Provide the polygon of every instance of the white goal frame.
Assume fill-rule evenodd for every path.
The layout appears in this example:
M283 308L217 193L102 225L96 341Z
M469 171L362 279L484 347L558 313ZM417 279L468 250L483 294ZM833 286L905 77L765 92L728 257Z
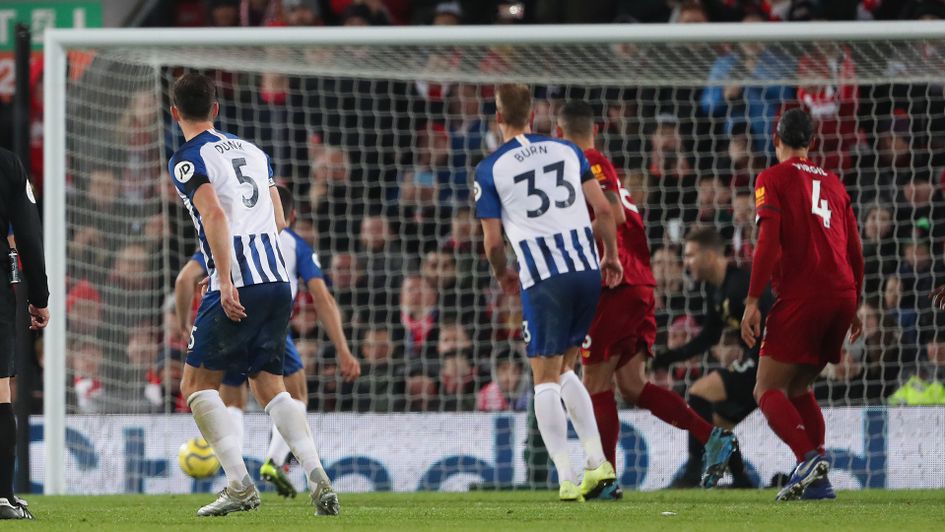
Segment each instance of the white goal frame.
M49 29L44 36L45 69L44 78L44 150L45 184L44 201L45 245L51 298L49 306L51 319L45 338L44 424L45 458L44 493L65 494L66 418L66 255L67 239L66 210L66 64L68 49L135 48L153 48L218 45L223 46L251 46L352 45L378 47L394 45L441 45L446 43L460 45L618 43L701 43L743 41L856 41L945 39L945 22L925 21L887 22L760 23L756 24L722 23L687 25L654 24L632 25L559 25L508 27L498 26L349 28L130 29Z

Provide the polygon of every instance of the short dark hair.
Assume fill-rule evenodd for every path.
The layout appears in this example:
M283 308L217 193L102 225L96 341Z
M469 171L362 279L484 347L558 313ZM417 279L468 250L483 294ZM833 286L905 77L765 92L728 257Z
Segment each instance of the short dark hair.
M594 113L590 104L582 100L571 100L564 104L559 111L558 118L566 135L571 136L585 138L593 134L594 120Z
M718 252L724 252L725 244L719 232L712 226L695 227L686 237L686 241L697 244L701 248L714 250Z
M526 84L513 84L501 84L496 87L496 101L497 109L502 115L506 123L510 126L518 128L523 128L527 126L531 114L532 106L532 97L531 90Z
M171 93L172 101L183 119L194 121L210 120L213 104L216 100L216 88L212 80L205 75L194 73L188 73L179 78L174 84Z
M277 185L277 189L282 206L284 216L287 218L294 208L294 204L293 195L290 189L282 185Z
M776 134L782 143L792 148L807 148L810 144L814 131L814 125L812 120L808 113L798 107L787 111L782 115L778 123Z

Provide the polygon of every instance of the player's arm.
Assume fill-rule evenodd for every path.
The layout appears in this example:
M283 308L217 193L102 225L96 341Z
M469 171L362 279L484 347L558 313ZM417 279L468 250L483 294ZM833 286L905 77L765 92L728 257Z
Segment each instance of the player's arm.
M474 186L474 197L476 204L476 216L480 219L483 232L484 252L492 272L505 293L512 294L518 292L520 286L517 270L508 267L503 231L501 222L502 212L501 200L496 189L491 169L483 162L476 168Z
M309 292L313 298L314 305L318 316L318 320L324 328L329 338L335 347L338 357L341 371L346 380L351 381L357 379L361 372L359 363L350 350L346 336L343 329L341 315L336 302L323 279L319 278L311 278L306 282Z
M49 295L42 242L42 229L38 210L26 172L21 163L11 152L6 151L2 154L2 165L0 175L12 180L9 198L5 198L9 210L11 223L17 249L24 266L24 273L28 286L29 311L31 318L31 329L42 329L48 324L49 316L47 308Z
M759 307L759 300L763 296L780 255L781 249L780 237L781 229L781 205L778 190L765 171L758 177L755 194L758 225L758 237L753 260L748 294L741 323L741 337L750 349L754 347L761 331L761 313Z
M185 336L190 333L191 325L190 321L191 313L191 307L198 283L205 274L204 270L196 260L190 259L181 269L175 281L174 294L178 325L182 334Z
M505 243L502 232L501 220L497 218L481 218L484 241L484 251L493 273L503 290L510 295L519 290L519 281L517 273L514 269L508 267Z
M654 359L654 365L658 367L667 367L672 364L687 360L706 352L720 340L724 329L724 322L714 307L709 306L705 321L700 332L687 343L675 349L668 350Z
M851 205L847 206L847 254L853 273L856 287L858 306L862 301L862 292L865 267L861 240L859 235L859 231L854 212Z
M582 179L582 186L586 199L594 211L597 224L594 228L595 234L603 243L604 253L600 263L602 275L607 286L613 287L618 284L623 274L623 270L617 255L616 230L616 222L610 206L601 189L589 170Z
M270 197L272 201L275 221L277 228L277 232L280 232L289 226L288 225L282 206L281 200L279 196L277 187L272 183L269 188Z
M227 218L217 195L212 186L199 186L193 194L193 202L201 216L207 241L210 247L220 285L221 303L227 316L234 321L240 321L246 317L245 308L240 304L238 292L232 282L231 274L232 262L232 238Z
M610 190L604 190L603 193L610 206L611 212L617 225L622 224L626 222L626 216L623 209L619 195L617 193ZM593 229L596 235L598 233L598 220L600 219L595 217L593 224Z

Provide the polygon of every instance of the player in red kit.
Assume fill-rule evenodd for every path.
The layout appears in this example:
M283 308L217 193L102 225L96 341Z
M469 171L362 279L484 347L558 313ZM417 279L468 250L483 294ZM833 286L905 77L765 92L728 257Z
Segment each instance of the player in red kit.
M761 173L756 182L756 198L759 235L754 258L749 293L742 322L742 337L750 347L757 341L761 324L758 301L770 279L777 298L767 317L766 332L761 345L755 397L771 428L794 452L798 464L788 483L777 495L777 500L836 498L827 476L829 465L825 457L825 421L810 386L827 363L837 363L848 330L852 341L860 335L861 325L856 315L862 287L864 262L856 219L847 193L838 177L806 159L814 128L811 118L801 109L792 109L782 115L777 128L775 143L779 164Z
M608 199L617 222L618 256L625 274L617 287L603 289L595 317L583 346L584 383L590 393L605 455L614 465L620 426L613 389L614 380L625 400L648 410L660 419L676 427L687 430L704 444L708 485L712 487L724 471L737 443L732 433L712 426L688 406L684 399L673 392L647 383L645 376L646 359L651 356L656 334L654 287L655 281L650 268L650 254L642 219L628 192L621 186L613 166L606 157L594 148L594 138L597 130L591 106L583 101L570 101L562 107L558 116L558 135L574 143L583 150L594 175ZM600 494L600 498L617 499L622 495L617 484Z

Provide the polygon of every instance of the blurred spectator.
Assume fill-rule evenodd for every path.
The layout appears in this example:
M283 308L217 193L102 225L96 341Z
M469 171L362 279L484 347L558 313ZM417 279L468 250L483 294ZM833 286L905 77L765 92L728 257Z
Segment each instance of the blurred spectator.
M897 270L898 245L894 238L893 229L893 217L887 202L871 206L866 212L865 220L862 226L863 235L862 240L865 265L864 284L865 294L875 294L879 292L883 279Z
M530 398L527 392L527 383L524 377L524 365L519 355L515 350L506 348L498 351L491 364L492 380L479 391L477 399L477 410L486 412L513 411L523 411L527 409L527 403Z
M889 322L900 329L902 345L911 346L916 345L917 337L918 312L915 308L904 305L903 283L899 276L891 275L886 277L883 289L883 302L884 322Z
M98 290L86 280L82 280L74 285L67 294L66 300L67 326L71 334L92 339L96 338L102 321L102 299Z
M359 350L361 361L362 377L354 383L352 393L355 411L389 412L394 410L395 400L403 394L402 385L402 362L395 352L394 339L390 330L385 326L371 326L364 331L359 342Z
M359 248L358 263L364 275L364 282L372 297L372 303L387 307L388 301L375 298L387 294L393 294L400 286L400 276L403 269L403 254L392 235L388 218L382 215L373 215L362 218L359 235Z
M209 4L209 25L213 27L233 27L240 26L239 0L211 0Z
M459 1L452 1L438 3L435 9L432 25L438 26L443 25L458 25L462 23L462 9Z
M930 308L930 301L927 296L932 290L941 283L941 276L936 276L932 268L932 259L928 242L920 240L913 240L901 242L902 258L899 271L902 296L900 302L900 307L906 307L921 311Z
M698 0L686 0L679 3L669 21L681 24L698 23L704 23L709 22L708 14L703 4Z
M342 147L317 143L310 146L312 181L308 196L309 202L312 207L319 240L316 247L320 252L329 253L349 249L352 245L349 235L355 234L360 222L361 211L358 207L356 200L362 192L350 181L351 163L348 152Z
M413 166L399 177L394 197L398 206L397 215L403 222L401 234L406 241L407 252L426 251L435 247L447 229L446 222L451 214L447 202L458 191L449 168L449 139L442 124L432 123L417 132L417 151Z
M390 24L389 15L381 2L370 0L364 3L352 3L346 7L341 15L341 21L343 26L384 26Z
M710 117L725 117L725 132L730 133L738 122L748 123L752 138L752 144L755 151L770 154L774 153L770 134L774 127L774 122L783 102L794 99L794 88L775 85L752 85L751 82L785 78L792 69L790 60L780 55L775 49L756 42L743 42L714 62L708 80L709 86L701 93L701 113ZM746 23L754 23L763 21L758 15L750 14L742 20Z
M750 267L753 258L754 250L755 202L754 194L749 190L741 190L736 193L733 202L732 237L732 250L735 263L740 267Z
M446 411L470 411L474 410L476 402L474 372L470 349L458 349L444 352L440 367L440 408Z
M850 165L850 150L857 141L856 128L856 118L858 101L858 88L856 84L856 68L850 47L831 44L826 44L802 56L798 62L797 73L799 78L811 81L797 88L797 100L816 122L817 128L810 154L821 166L842 175Z
M940 206L945 205L945 195L940 188L934 187L927 172L920 170L900 185L900 197L897 202L897 215L898 227L897 236L901 239L931 239L936 245L936 253L942 253L941 243L945 235L945 210Z
M673 313L685 310L686 300L684 288L683 265L678 246L666 246L655 250L652 255L651 266L656 282L655 292L656 306L658 310L663 310Z
M75 412L82 414L99 414L108 412L109 400L105 394L101 371L101 367L104 361L104 351L101 345L95 341L85 340L76 340L70 346L68 360L71 366L74 397Z
M356 313L367 306L369 299L369 293L362 286L363 273L360 267L357 255L349 252L339 252L332 255L329 270L329 276L332 282L332 291L342 313L343 321L350 324L357 315Z
M435 367L422 363L415 363L410 366L405 382L405 388L406 410L412 412L434 411L439 409L438 390Z
M400 293L400 321L406 332L406 350L408 358L414 359L424 357L429 349L431 339L436 336L435 332L438 314L437 307L438 296L436 291L427 280L418 275L408 275L403 280Z

